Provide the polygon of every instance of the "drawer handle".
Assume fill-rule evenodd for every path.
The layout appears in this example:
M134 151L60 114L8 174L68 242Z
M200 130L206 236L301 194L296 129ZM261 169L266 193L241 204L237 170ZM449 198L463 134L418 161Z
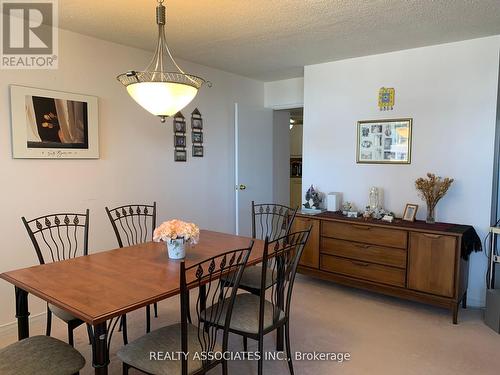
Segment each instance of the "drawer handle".
M352 226L356 228L356 229L365 230L371 230L372 228L368 226L354 225Z
M441 235L437 235L433 234L423 233L424 236L430 238L437 239L442 237Z
M359 248L366 249L372 246L369 245L363 244L354 244L354 246Z
M370 263L355 261L350 261L354 264L360 266L366 267L370 265Z

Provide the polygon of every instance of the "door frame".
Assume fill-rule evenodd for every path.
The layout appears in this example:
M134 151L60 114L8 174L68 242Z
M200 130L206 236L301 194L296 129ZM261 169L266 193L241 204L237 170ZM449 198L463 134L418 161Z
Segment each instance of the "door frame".
M239 235L240 230L239 229L239 186L238 188L239 180L239 118L238 120L239 114L239 106L236 101L234 104L234 127L235 165L234 174L235 178L234 182L235 194L235 234Z
M299 103L301 104L296 104L282 105L270 107L273 111L273 113L277 111L290 111L295 110L299 108L302 108L303 113L302 118L302 131L304 135L304 126L305 110L304 103ZM302 165L304 165L303 162L303 153L302 156ZM303 180L301 177L301 182L302 184ZM287 205L290 205L290 202L288 202ZM301 206L299 204L299 211ZM290 167L289 164L288 167Z
M492 197L490 226L496 226L500 220L500 161L500 57L499 59L499 71L498 78L497 101L497 106L496 121L495 134L494 157L493 173L492 190Z

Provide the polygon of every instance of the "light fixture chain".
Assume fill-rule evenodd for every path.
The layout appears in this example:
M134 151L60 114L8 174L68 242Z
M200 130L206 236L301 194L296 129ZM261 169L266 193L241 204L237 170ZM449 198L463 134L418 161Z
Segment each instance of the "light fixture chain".
M166 8L163 4L162 5L163 1L159 1L159 5L156 8L156 21L158 25L165 25L166 23Z

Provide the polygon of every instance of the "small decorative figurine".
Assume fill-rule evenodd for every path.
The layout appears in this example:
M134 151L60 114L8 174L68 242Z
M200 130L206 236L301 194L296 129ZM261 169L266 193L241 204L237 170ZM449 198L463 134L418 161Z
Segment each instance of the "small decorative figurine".
M342 204L342 214L346 216L347 216L347 213L351 211L353 208L353 206L351 202L347 201Z
M392 223L393 219L394 221L394 216L390 215L391 214L387 214L383 216L381 220L384 221L388 221L386 222Z
M366 220L367 220L372 217L372 209L371 211L370 206L366 206L365 210L363 214L363 218Z
M356 218L360 215L359 214L352 203L347 201L348 202L346 202L342 204L342 213L343 215L348 217L349 218Z
M314 189L313 185L311 185L309 189L307 191L305 195L305 199L306 201L307 202L302 205L307 209L320 209L320 205L322 201L322 199L320 193Z
M379 220L385 215L386 211L384 209L380 208L375 208L377 209L373 210L372 215L373 218Z

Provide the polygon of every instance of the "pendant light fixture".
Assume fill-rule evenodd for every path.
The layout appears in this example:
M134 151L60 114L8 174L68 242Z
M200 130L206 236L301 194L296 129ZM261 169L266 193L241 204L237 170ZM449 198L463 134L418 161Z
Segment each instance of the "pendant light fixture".
M158 4L156 8L156 20L158 27L158 40L155 53L150 63L144 71L131 71L119 75L117 79L126 87L129 94L138 104L151 113L159 117L163 123L167 117L172 116L181 110L193 100L201 86L206 83L210 87L210 83L199 77L184 72L175 61L167 44L165 31L166 19L166 9L163 4L164 0L158 0Z

